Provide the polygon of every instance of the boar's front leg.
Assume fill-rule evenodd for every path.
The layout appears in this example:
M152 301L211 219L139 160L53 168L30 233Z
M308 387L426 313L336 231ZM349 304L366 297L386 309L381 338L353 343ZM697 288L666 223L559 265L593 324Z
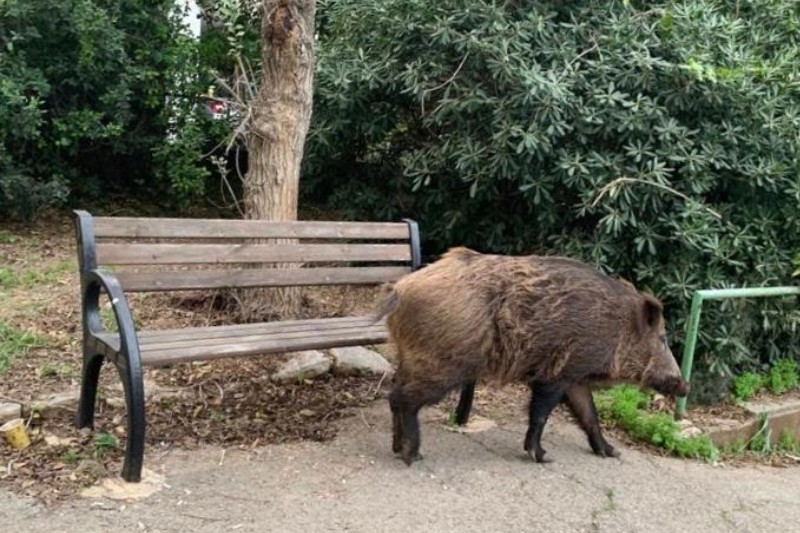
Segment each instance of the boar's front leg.
M543 458L546 452L541 446L541 439L544 427L552 411L561 400L567 388L566 384L557 382L551 383L534 382L530 384L532 395L529 410L529 424L524 443L524 449L535 461L541 463L550 461Z
M619 457L619 452L610 444L603 437L597 412L590 387L584 384L574 384L567 388L564 399L567 405L588 437L589 443L594 453L599 456L604 457Z

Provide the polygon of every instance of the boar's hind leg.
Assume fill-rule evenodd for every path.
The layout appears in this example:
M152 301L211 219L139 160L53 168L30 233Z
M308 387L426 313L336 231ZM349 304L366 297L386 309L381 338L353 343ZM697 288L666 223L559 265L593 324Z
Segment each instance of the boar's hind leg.
M470 414L474 396L476 381L469 381L462 385L459 402L455 414L455 423L459 426L463 426L467 424Z
M546 452L541 446L541 439L544 427L551 412L561 400L567 387L564 383L549 383L533 382L531 386L532 395L529 410L529 426L525 437L524 448L535 461L540 463L547 462L544 458Z
M588 385L576 384L572 384L567 390L564 398L567 405L588 437L589 443L594 453L599 456L604 457L618 457L619 453L613 446L606 441L602 434L596 409L591 390Z
M412 386L408 383L397 383L390 394L389 401L393 416L393 451L400 454L405 463L409 465L415 460L422 459L419 453L420 443L420 430L418 416L419 410L424 406L434 404L443 398L454 387L428 383Z

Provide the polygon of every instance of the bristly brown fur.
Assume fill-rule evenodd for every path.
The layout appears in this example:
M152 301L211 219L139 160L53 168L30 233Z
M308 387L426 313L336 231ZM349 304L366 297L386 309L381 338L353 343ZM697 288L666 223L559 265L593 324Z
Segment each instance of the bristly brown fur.
M433 264L398 281L384 308L388 309L390 334L399 351L400 374L406 380L457 384L474 377L500 381L579 381L589 379L642 382L646 380L645 369L664 370L673 365L658 364L650 359L660 352L664 323L659 302L653 297L639 293L629 282L613 279L580 262L561 257L534 256L516 257L486 255L464 248L453 248ZM653 326L642 331L648 301L653 309Z
M640 293L627 281L614 279L585 264L564 257L484 255L466 248L454 248L430 265L399 280L377 315L388 315L387 325L398 354L398 367L390 399L394 426L393 448L409 463L418 455L419 431L417 412L420 407L437 402L450 390L483 379L503 383L516 381L530 384L535 398L530 407L531 420L525 447L539 462L545 454L539 443L546 417L565 392L571 408L582 416L581 422L596 453L611 456L615 450L602 438L588 384L600 382L632 382L654 388L666 394L686 394L686 385L665 339L665 326L660 302L652 296Z

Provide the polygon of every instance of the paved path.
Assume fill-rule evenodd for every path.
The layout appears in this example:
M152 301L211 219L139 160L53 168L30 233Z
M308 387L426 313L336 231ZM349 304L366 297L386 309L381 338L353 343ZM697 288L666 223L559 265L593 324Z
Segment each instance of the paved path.
M556 463L533 465L521 452L523 425L517 420L476 434L455 434L441 427L441 413L429 409L423 428L423 461L409 468L391 455L388 408L382 401L345 421L340 437L327 444L308 443L264 447L253 453L227 450L220 466L221 449L169 453L165 458L147 457L150 465L165 472L167 486L149 498L129 503L106 500L80 499L49 510L0 489L0 530L12 532L210 532L313 532L318 531L383 532L606 531L610 532L741 531L797 532L800 521L800 467L784 469L715 467L700 463L653 457L621 446L623 458L602 460L591 455L581 432L564 420L548 426L543 443Z

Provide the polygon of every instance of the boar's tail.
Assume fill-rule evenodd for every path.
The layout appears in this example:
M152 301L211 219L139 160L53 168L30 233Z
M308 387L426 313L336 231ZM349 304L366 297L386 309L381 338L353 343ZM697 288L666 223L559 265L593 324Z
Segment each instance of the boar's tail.
M373 316L373 323L377 322L386 316L394 312L397 308L400 302L399 295L396 290L392 290L388 297L387 297Z

